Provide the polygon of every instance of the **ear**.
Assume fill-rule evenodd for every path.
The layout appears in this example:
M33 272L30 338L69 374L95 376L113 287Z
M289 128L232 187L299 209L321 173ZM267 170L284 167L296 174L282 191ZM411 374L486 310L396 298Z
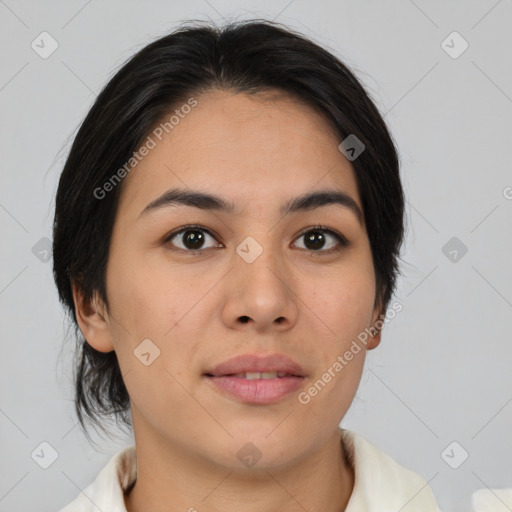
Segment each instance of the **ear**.
M384 322L383 321L385 314L383 314L381 306L376 306L373 313L372 318L371 327L369 328L370 332L375 333L377 330L377 333L369 338L367 345L367 349L371 350L375 348L380 344L381 338L381 333Z
M101 352L109 352L113 351L115 347L111 336L109 323L105 319L107 317L103 307L100 304L95 295L92 300L85 300L83 294L82 290L76 283L72 283L73 298L75 305L75 313L79 327L87 343L95 349Z

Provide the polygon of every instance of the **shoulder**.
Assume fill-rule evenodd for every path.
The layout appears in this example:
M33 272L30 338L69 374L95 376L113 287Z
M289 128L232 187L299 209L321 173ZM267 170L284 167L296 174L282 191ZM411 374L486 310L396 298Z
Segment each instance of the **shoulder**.
M345 512L387 512L391 510L399 510L403 512L440 512L436 501L426 481L419 475L401 465L389 455L372 444L359 434L340 428L342 441L346 450L350 462L354 470L355 478L354 488Z
M128 488L136 479L136 455L135 444L122 449L112 456L108 462L97 475L95 480L82 491L78 495L73 501L57 512L97 512L98 509L113 512L127 512L124 503L124 490Z

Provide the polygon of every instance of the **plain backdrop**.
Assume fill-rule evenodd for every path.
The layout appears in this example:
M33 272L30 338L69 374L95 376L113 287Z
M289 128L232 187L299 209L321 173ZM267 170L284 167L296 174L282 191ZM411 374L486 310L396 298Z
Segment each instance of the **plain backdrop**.
M93 448L79 429L73 409L72 360L74 343L65 337L66 325L53 282L49 246L57 181L74 134L102 87L125 60L148 43L190 18L219 22L257 17L273 19L302 32L340 57L356 72L383 114L400 150L403 182L407 198L407 237L402 256L402 272L395 298L403 304L403 310L385 326L380 347L369 353L359 391L342 425L362 435L428 481L444 512L470 511L470 494L478 488L512 487L512 236L512 58L512 6L510 0L452 1L389 0L383 1L287 0L95 1L45 1L0 0L1 64L0 87L0 216L1 236L0 292L2 355L0 359L0 512L55 511L68 503L90 483L112 455L133 440L125 437L115 443L93 436L100 448ZM46 31L59 47L45 59L32 47ZM46 470L34 454L43 450L57 457ZM496 498L496 512L509 510Z

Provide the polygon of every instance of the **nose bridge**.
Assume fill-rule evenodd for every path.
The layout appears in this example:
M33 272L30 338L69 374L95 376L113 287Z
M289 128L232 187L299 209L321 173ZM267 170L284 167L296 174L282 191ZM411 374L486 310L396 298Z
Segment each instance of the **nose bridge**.
M284 255L280 254L281 246L280 242L273 237L274 231L269 231L267 227L258 231L254 231L254 236L248 234L236 247L236 256L234 266L236 282L242 285L242 290L237 285L237 294L247 294L244 300L256 299L261 304L274 305L271 307L279 307L279 303L283 306L289 286L286 285L286 269L284 263Z
M282 266L283 256L281 253L281 241L277 238L278 231L275 227L276 221L268 218L268 221L262 222L260 227L251 229L247 231L247 235L239 242L235 249L238 257L235 261L242 270L249 273L266 271L270 272L269 268L275 271Z

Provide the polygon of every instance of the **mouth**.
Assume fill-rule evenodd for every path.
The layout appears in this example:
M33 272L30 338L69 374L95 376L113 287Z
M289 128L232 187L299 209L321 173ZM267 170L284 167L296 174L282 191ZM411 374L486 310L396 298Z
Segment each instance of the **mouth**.
M282 372L243 372L238 374L218 375L205 374L207 381L217 393L218 392L223 396L243 403L250 404L268 405L279 401L298 391L303 385L305 377Z
M283 399L302 387L306 378L306 373L300 365L284 354L274 354L263 356L255 354L246 354L229 359L202 374L212 386L214 390L229 398L243 403L264 405L274 403Z
M292 359L284 354L275 353L270 355L245 354L233 357L219 364L212 368L207 369L204 374L211 377L227 376L245 378L250 380L263 379L284 378L288 376L297 377L305 377L306 373L300 365Z
M302 378L302 376L297 375L284 372L242 372L237 374L215 375L206 373L205 376L210 377L225 377L242 378L248 380L266 380L279 378L294 377L298 377Z

